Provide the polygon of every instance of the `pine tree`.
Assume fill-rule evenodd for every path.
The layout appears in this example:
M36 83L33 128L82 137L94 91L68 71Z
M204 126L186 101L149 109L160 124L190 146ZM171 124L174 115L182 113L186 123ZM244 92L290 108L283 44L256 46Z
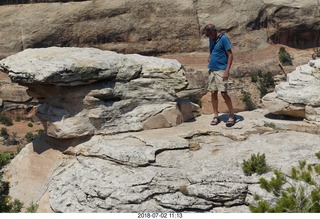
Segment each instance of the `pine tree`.
M255 196L256 205L250 205L249 207L252 212L257 212L261 213L266 212L280 212L311 213L320 213L320 164L312 165L303 160L298 162L298 167L292 167L290 174L285 174L278 170L273 171L275 176L268 180L261 178L260 183L261 188L274 195L276 200L273 204L256 195ZM320 160L320 151L316 155Z

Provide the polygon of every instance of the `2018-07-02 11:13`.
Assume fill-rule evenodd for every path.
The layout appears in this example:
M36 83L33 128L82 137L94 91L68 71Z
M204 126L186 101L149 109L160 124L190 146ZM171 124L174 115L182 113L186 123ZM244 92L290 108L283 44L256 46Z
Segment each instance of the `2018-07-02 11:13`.
M181 213L138 213L138 218L183 218L183 214Z

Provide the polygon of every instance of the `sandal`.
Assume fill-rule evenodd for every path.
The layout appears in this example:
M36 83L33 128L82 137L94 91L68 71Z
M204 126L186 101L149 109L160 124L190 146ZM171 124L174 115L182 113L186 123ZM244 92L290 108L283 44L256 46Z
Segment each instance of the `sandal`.
M236 118L234 114L233 115L229 115L229 118L227 122L226 121L226 126L229 127L230 127L234 126L236 122Z
M212 126L217 125L220 123L220 118L216 116L215 116L211 122L210 125L214 125Z

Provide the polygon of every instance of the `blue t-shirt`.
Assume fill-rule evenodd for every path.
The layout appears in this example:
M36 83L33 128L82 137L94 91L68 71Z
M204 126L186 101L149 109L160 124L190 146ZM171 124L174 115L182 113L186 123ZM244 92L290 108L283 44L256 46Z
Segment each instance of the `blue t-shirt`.
M212 40L213 39L209 39L210 51L210 60L208 66L209 69L216 70L224 70L228 67L227 66L228 57L226 53L227 50L231 50L231 45L230 41L227 36L223 35L222 35L219 41L214 45L216 41L216 39Z

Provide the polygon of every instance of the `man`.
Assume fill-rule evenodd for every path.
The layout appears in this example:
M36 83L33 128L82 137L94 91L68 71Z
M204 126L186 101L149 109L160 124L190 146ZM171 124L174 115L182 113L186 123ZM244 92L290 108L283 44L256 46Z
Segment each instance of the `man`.
M227 92L228 88L228 79L230 74L230 70L233 60L233 56L231 48L231 43L227 36L219 32L213 24L208 24L203 28L202 34L204 34L209 38L210 52L209 59L208 57L209 79L208 90L211 91L211 97L213 108L213 119L210 124L212 125L216 125L220 123L220 119L218 115L218 91L220 91L222 96L224 99L229 111L229 117L226 126L229 127L233 126L235 123L235 117L232 102L230 97Z

